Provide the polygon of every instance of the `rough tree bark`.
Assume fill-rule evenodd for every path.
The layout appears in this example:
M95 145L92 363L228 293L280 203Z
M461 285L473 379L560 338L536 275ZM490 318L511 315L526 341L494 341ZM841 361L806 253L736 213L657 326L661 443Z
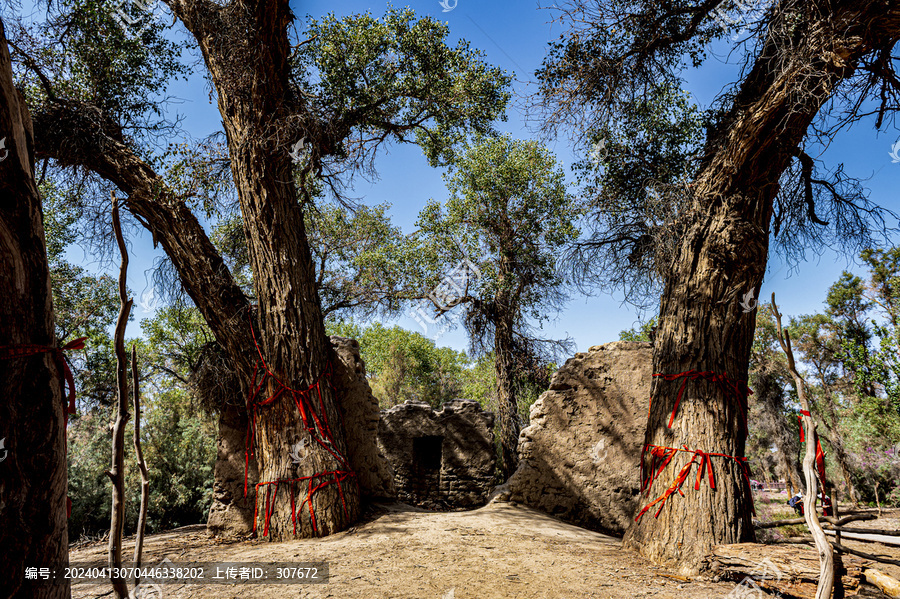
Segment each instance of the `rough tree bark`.
M294 497L307 498L309 509L298 509L296 529L299 536L325 535L346 528L359 517L359 494L355 478L344 457L348 454L332 387L328 382L330 355L301 208L293 181L293 166L283 134L289 118L299 104L289 86L291 47L286 33L293 17L287 0L272 0L254 3L237 1L221 7L201 0L169 0L170 7L198 42L217 94L230 154L232 172L241 207L259 305L259 348L271 372L261 397L279 396L275 401L254 411L254 429L261 484L257 501L260 506L257 526L274 541L292 536L294 527ZM310 439L310 456L298 464L291 461L290 448L303 439ZM284 392L285 388L297 391L314 388L310 394ZM305 410L319 411L317 415L300 413L306 400ZM307 490L323 484L317 492Z
M503 479L507 480L516 470L518 463L517 447L520 430L518 417L517 392L517 374L515 370L515 360L513 342L513 324L509 322L508 299L505 294L499 293L496 299L498 318L495 324L495 369L497 380L498 408L498 419L500 431L501 459L500 467L503 474Z
M0 152L0 288L5 292L0 306L0 437L4 442L0 454L0 575L4 597L23 598L65 598L70 596L70 584L64 581L57 585L37 586L25 580L25 567L65 567L68 563L67 509L66 502L67 478L65 444L66 412L61 382L63 378L61 355L53 350L56 346L49 272L46 255L41 203L34 177L34 153L31 120L24 100L13 86L11 64L3 24L0 20L0 139L6 140ZM45 351L22 353L25 345L40 346Z
M278 119L304 113L301 101L289 97L286 28L291 18L287 2L266 2L251 6L240 1L221 8L209 2L170 2L171 6L199 42L219 95L219 103L231 153L233 174L241 202L260 304L258 337L261 351L276 376L292 389L305 389L328 368L328 352L302 216L293 184L288 148L277 145ZM119 128L95 108L72 100L49 100L38 115L40 154L57 160L63 166L78 164L92 170L129 194L128 207L163 246L175 266L184 285L240 376L244 396L250 396L252 374L258 357L250 327L250 305L190 210L147 164L140 160L125 144ZM289 461L289 447L303 437L299 413L284 401L260 412L257 458L271 467L260 474L263 481L303 477L336 467L330 450L317 445L311 457L298 468ZM358 500L355 486L350 479L337 491L334 484L315 493L316 510L340 511L342 516L322 515L324 531L337 530L356 518ZM276 498L273 538L280 538L291 521L290 494L283 488ZM322 385L323 401L338 454L346 450L330 387ZM95 151L68 152L67 138L95 145ZM308 516L304 516L298 534L313 534ZM261 395L266 398L280 386L271 382ZM308 139L326 139L327 135L309 133ZM307 118L306 125L314 131L318 125Z
M693 370L724 375L741 387L746 384L756 312L744 313L738 302L747 291L759 288L766 266L770 225L779 179L802 143L813 119L841 82L852 74L861 56L879 47L890 47L900 32L900 7L874 0L832 3L825 9L815 2L787 2L781 24L768 36L729 108L708 136L705 154L691 188L696 216L682 239L661 299L660 322L654 347L654 373L675 375ZM656 506L629 529L623 543L650 558L692 573L712 545L753 541L750 491L739 464L733 459L713 457L715 490L705 480L697 491L688 484L683 497L676 493L666 502L658 518L653 518ZM744 456L746 437L744 406L725 387L701 379L687 382L672 428L666 426L683 379L668 380L660 376L653 381L646 444ZM647 490L647 500L661 496L694 455L680 450ZM644 464L650 467L650 451Z

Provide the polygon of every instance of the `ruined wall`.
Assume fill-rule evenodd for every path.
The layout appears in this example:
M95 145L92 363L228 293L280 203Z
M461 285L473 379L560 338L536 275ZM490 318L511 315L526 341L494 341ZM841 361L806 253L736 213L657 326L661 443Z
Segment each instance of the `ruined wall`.
M494 414L483 411L476 401L458 399L444 404L440 412L433 410L427 403L407 402L382 412L378 436L379 447L392 465L399 501L432 509L474 508L484 504L492 487L495 464L493 437Z
M332 336L330 340L336 354L331 382L335 389L343 415L349 463L357 475L362 497L370 499L391 499L397 497L390 465L380 452L376 443L379 419L378 400L372 395L365 373L365 367L359 353L359 345L355 340ZM248 421L246 410L242 406L227 405L219 414L218 424L217 457L215 465L213 498L207 528L215 534L238 535L250 533L253 526L254 486L258 479L256 461L251 459L248 480L248 497L243 497L245 469L245 443Z
M372 392L366 377L365 366L359 352L359 345L356 340L332 336L330 341L339 359L332 378L342 408L349 462L357 476L362 497L370 499L394 499L397 494L390 464L377 445L380 417L378 402Z
M520 502L586 528L622 535L636 512L640 485L639 464L648 413L652 372L652 346L648 343L620 341L592 347L570 359L554 374L549 389L532 405L529 426L521 432L518 448L520 464L499 498Z
M227 404L218 414L217 456L214 468L213 500L210 508L207 529L214 534L233 535L241 535L251 533L253 526L253 488L258 479L257 465L255 460L250 462L248 474L248 493L246 499L243 495L245 472L245 440L247 432L247 412L245 408Z

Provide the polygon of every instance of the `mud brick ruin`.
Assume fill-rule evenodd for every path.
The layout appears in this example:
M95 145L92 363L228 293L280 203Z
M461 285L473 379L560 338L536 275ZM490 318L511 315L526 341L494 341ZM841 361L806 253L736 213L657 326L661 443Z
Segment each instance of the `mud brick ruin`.
M501 493L501 498L522 503L583 527L619 535L624 534L638 508L640 481L640 455L643 446L652 377L652 347L650 343L620 341L592 347L570 359L553 375L549 389L532 405L529 426L522 431L518 444L519 466Z
M427 403L407 402L382 412L378 433L378 446L393 468L398 499L403 502L430 509L445 510L475 508L485 504L494 482L495 454L493 439L494 414L483 411L478 403L472 400L458 399L444 404L442 411L435 411Z

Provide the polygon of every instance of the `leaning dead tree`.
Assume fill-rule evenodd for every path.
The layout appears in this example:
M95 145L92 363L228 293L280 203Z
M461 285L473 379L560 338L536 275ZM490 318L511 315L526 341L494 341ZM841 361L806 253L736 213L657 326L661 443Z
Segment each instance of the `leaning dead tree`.
M112 482L112 504L108 556L109 568L120 569L122 564L122 543L125 509L125 495L124 490L125 468L124 452L126 423L129 417L127 404L128 394L127 359L124 343L124 335L133 301L127 297L126 279L128 262L127 248L122 234L119 216L118 201L114 193L112 199L112 218L115 235L121 256L119 279L120 310L116 324L114 337L117 368L117 387L116 418L113 428L112 451L112 464L107 474ZM114 576L111 581L117 599L125 599L128 595L127 579L120 576Z
M779 342L787 358L789 371L793 377L803 412L803 424L807 442L803 462L803 470L807 492L804 498L804 514L806 522L813 537L820 561L820 575L815 599L830 599L834 584L834 560L833 549L826 536L819 520L816 508L818 485L815 462L817 449L815 432L816 426L811 414L804 380L797 369L791 345L790 333L782 328L781 315L778 311L773 292L771 304L777 325ZM823 502L825 492L823 488Z

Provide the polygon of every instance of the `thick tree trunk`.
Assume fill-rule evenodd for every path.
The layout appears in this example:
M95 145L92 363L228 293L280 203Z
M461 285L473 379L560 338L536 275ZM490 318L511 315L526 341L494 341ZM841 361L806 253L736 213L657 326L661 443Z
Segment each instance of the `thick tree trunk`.
M288 140L279 139L286 106L295 106L288 83L290 70L287 31L293 17L286 1L262 2L250 5L239 2L220 7L205 3L172 0L171 7L197 39L216 91L230 152L232 172L241 205L259 307L259 347L268 369L266 382L251 408L259 469L257 529L275 541L289 537L331 534L348 526L359 517L359 488L348 462L343 429L330 380L330 355L302 213L293 179L293 165L287 149ZM304 442L310 451L299 463L291 458L291 447Z
M518 410L517 375L515 371L515 359L513 351L513 332L512 325L502 316L495 325L495 369L497 381L498 411L498 421L500 430L501 462L500 467L505 481L515 472L518 463L517 445L520 432ZM498 306L504 303L502 298L498 298L497 302Z
M811 2L786 3L782 22L776 26L734 98L733 104L710 134L701 167L691 187L696 215L682 240L661 300L660 323L654 348L654 373L676 375L693 370L723 375L739 386L746 384L756 312L743 313L738 302L747 291L759 289L766 265L772 206L780 178L805 137L809 124L843 79L851 74L859 58L872 48L896 39L900 26L900 9L874 1L838 3L825 15ZM655 518L658 503L628 530L623 544L658 562L680 565L680 570L691 573L713 545L753 540L750 491L739 463L733 457L709 457L715 475L715 489L711 488L708 472L697 490L686 482L683 497L673 492ZM738 458L744 455L746 436L745 404L724 386L701 379L687 382L671 428L667 425L683 379L669 380L655 378L651 392L652 403L645 441L647 445L719 453ZM695 467L705 465L699 455L679 450L647 487L645 503L663 495L693 457ZM643 464L650 469L653 447L649 447Z
M41 204L34 178L33 137L30 118L23 99L13 87L10 57L2 24L0 20L0 139L6 139L0 152L0 288L5 292L0 307L0 441L0 546L0 596L19 598L69 598L70 586L65 580L56 585L39 586L25 579L25 568L64 567L68 564L68 552L66 492L67 482L65 443L66 413L61 383L63 376L60 354L51 350L56 346L50 282L45 245ZM27 344L46 351L28 351Z
M259 147L250 139L235 140L230 136L233 171L240 195L254 273L254 280L260 302L261 349L273 375L264 389L263 397L279 396L274 403L252 409L260 473L256 502L262 506L265 495L265 509L260 508L256 524L274 539L283 539L293 534L308 536L331 534L348 526L358 517L359 499L355 476L348 463L342 424L335 402L328 348L301 211L292 187L282 182L291 180L290 159ZM310 452L300 464L291 460L291 448L299 442L307 444ZM295 496L309 501L308 510L295 511ZM256 168L269 162L272 168ZM226 130L242 129L236 124Z

